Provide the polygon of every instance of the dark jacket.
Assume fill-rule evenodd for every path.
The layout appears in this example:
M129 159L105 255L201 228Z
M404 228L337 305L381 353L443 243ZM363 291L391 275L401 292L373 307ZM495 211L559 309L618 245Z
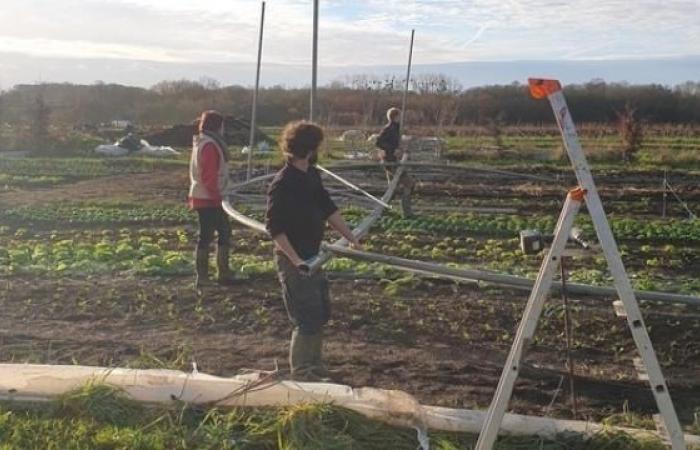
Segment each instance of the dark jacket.
M377 138L376 146L385 151L385 156L384 160L388 162L395 162L396 158L395 151L399 148L401 140L400 127L398 122L391 122L384 127Z
M284 233L299 256L303 259L308 259L318 254L325 229L327 219L338 209L327 191L323 186L319 170L312 166L305 172L298 169L288 162L277 174L270 185L268 192L268 200L266 218L266 226L267 230L273 238L278 235Z

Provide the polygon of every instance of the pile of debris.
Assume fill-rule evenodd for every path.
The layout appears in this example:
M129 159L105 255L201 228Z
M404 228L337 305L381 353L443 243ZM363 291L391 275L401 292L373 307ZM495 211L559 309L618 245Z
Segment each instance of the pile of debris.
M150 134L144 138L153 145L161 146L182 147L190 147L192 144L192 138L196 131L197 125L196 121L191 124L178 125ZM225 134L224 138L228 145L243 146L249 144L250 132L250 124L248 121L230 116L225 116ZM256 129L256 142L259 143L265 142L269 145L273 145L275 141L257 127Z

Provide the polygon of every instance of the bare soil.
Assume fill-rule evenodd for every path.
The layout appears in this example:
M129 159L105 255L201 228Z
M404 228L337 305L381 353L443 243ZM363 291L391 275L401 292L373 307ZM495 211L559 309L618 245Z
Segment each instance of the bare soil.
M284 309L277 281L271 276L242 281L232 288L210 288L202 298L195 295L190 277L149 278L123 275L86 277L47 278L22 275L0 279L0 361L26 361L59 364L134 365L154 357L186 369L193 360L203 372L230 376L244 369L285 370L290 326ZM386 295L383 281L335 279L331 282L334 316L326 331L325 359L338 374L338 381L357 387L366 386L405 390L424 403L454 407L485 408L491 400L528 293L426 280L393 296ZM635 348L625 324L616 318L609 299L573 299L577 344L574 353L577 364L576 388L579 398L579 417L596 419L621 410L626 401L635 412L656 413L649 385L636 380L632 364ZM644 311L678 411L686 423L692 422L692 414L700 405L700 309L649 306ZM571 417L568 401L562 321L554 308L542 322L521 373L511 406L516 412ZM0 193L0 207L10 207L115 198L153 203L177 203L185 200L187 176L180 170L144 175L114 176L41 190ZM481 189L483 180L475 180L458 194L472 194ZM524 183L504 182L500 188L511 192L528 187ZM550 305L559 305L559 299L551 299Z

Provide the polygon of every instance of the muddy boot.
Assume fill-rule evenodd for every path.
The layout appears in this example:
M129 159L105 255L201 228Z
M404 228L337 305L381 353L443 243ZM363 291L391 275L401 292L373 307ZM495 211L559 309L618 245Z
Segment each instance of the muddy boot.
M296 381L306 381L311 382L328 381L315 372L315 363L321 359L318 353L319 345L318 335L304 335L295 329L292 333L290 345L290 360L291 378Z
M400 203L401 204L402 216L404 218L412 218L413 216L411 196L411 191L404 186L403 190Z
M226 246L220 245L217 248L216 260L217 266L217 282L221 285L229 286L234 285L237 281L234 274L230 271L229 262L230 247Z
M195 289L199 290L203 287L214 285L208 278L209 271L209 252L208 248L197 248L195 255Z

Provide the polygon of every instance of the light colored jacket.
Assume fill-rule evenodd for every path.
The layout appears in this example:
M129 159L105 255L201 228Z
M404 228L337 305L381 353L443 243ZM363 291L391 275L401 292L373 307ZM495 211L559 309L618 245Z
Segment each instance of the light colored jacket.
M191 183L190 187L189 196L191 199L214 200L220 201L222 195L227 190L229 183L229 168L222 149L215 140L208 136L203 134L199 134L193 138L193 147L190 164L190 179ZM202 167L202 155L204 147L212 143L217 150L219 159L217 178L218 193L211 193L206 187L203 180Z

